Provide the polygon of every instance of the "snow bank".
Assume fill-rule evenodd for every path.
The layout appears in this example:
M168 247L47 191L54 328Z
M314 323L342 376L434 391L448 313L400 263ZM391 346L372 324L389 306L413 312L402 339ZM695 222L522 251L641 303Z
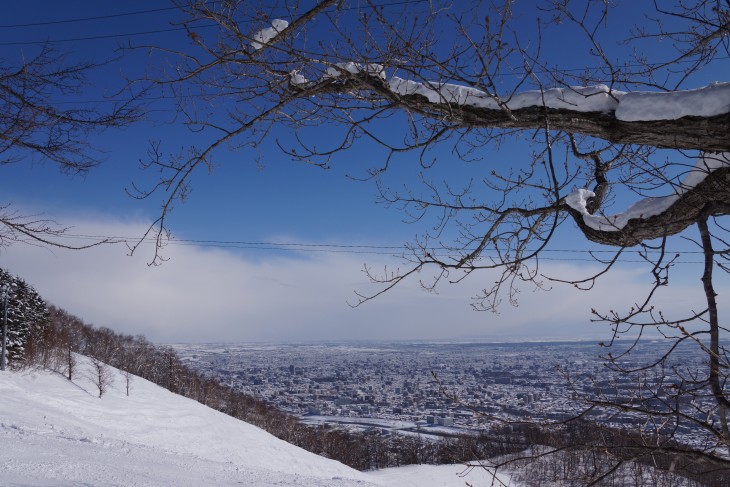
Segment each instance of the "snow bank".
M263 29L255 33L251 45L254 50L259 50L267 44L281 32L289 26L289 24L286 20L278 19L272 20L272 27Z
M698 159L696 164L687 174L680 185L676 187L674 194L655 198L646 198L637 202L623 212L609 216L589 214L586 208L587 200L595 195L592 191L585 189L576 189L564 198L565 203L582 214L584 222L591 228L601 231L617 231L623 229L630 219L646 219L660 214L670 207L681 195L693 188L707 177L712 172L722 167L730 166L730 152L720 154L706 154Z

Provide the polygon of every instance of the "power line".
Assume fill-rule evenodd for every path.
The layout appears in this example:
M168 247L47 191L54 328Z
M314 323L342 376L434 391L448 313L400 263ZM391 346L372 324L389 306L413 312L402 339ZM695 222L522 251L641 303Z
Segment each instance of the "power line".
M238 249L249 250L274 251L313 253L386 255L399 257L410 252L404 245L344 244L292 242L247 241L204 239L172 239L165 241L165 245L173 245ZM560 249L545 249L541 252L553 255L539 257L541 261L597 262L596 258L587 256L601 254L616 254L616 250ZM140 238L125 236L111 236L76 234L68 234L64 237L82 240L93 240L98 241L107 240L121 242L138 242ZM675 251L664 250L667 255L701 254L702 251ZM447 249L429 248L431 252L447 251L444 257L455 256L462 256L455 250L451 252ZM619 258L618 262L629 263L646 263L644 259L628 258ZM674 261L678 264L701 264L701 261ZM624 250L623 254L640 254L641 250ZM143 242L154 243L155 239L146 237ZM554 254L574 254L569 257L554 256ZM658 254L660 251L643 251L651 255ZM575 254L587 255L585 257L576 257ZM486 255L482 260L490 258ZM468 248L463 252L469 252Z
M172 27L168 28L117 34L108 34L59 39L51 39L32 41L19 41L0 43L0 46L7 46L77 42L141 36L184 31L187 27ZM104 15L32 23L0 25L0 28L35 27L58 24L87 22L106 19L162 12L162 11L179 10L179 7L173 6ZM387 2L375 3L374 7L387 7L423 3L428 3L430 0L398 0ZM587 69L599 69L595 67L570 68L562 69L561 72L581 72ZM208 29L218 27L217 23L197 25L195 29ZM360 10L360 6L347 7L337 6L338 11L345 11ZM243 19L238 23L251 23L255 19ZM640 64L628 64L624 67L644 67ZM515 73L501 73L496 76L513 76ZM730 56L719 56L718 60L730 59ZM536 70L537 73L545 73L549 70ZM684 60L679 62L687 63L694 62L691 60Z
M35 27L71 23L77 23L116 18L154 13L173 10L182 10L179 6L163 7L152 9L123 12L111 14L77 18L29 23L7 24L0 24L0 28L16 28ZM391 2L384 2L373 5L375 6L391 6L418 3L425 3L429 0L400 0ZM337 7L341 11L349 11L358 9L362 7ZM214 2L205 2L209 5Z
M187 27L172 27L168 28L124 33L95 35L60 39L51 39L32 41L17 41L0 43L0 46L7 46L77 42L132 37L185 31ZM88 22L105 19L147 14L180 9L174 6L104 15L31 23L0 25L0 28L34 27L58 24ZM375 7L387 7L423 3L428 3L429 0L400 0L396 1L384 2L374 4ZM561 72L581 72L587 69L597 69L601 67L594 67L571 68L562 69ZM209 29L219 27L216 23L196 25L196 29ZM336 7L341 11L348 11L361 9L360 5L351 7ZM95 103L94 101L71 101L62 103L74 104ZM255 19L244 19L238 23L251 23ZM628 64L624 67L644 67L640 64ZM496 76L513 76L515 73L500 73ZM117 102L113 99L107 99L96 103ZM730 59L730 56L719 56L718 60ZM548 70L536 70L537 73L546 73ZM684 60L679 62L688 63L692 60ZM168 97L160 97L154 99L163 99Z
M232 244L258 246L308 247L343 248L395 249L404 250L404 245L347 244L323 243L291 242L257 241L228 240L214 239L182 239L172 238L169 242L204 245L211 244ZM64 234L64 236L79 239L95 239L138 240L138 238L133 236L120 236L100 235L78 234ZM616 253L616 250L598 249L544 249L543 252L589 253ZM674 251L665 249L662 253L669 254L703 254L701 250ZM627 249L622 253L646 253L647 251ZM661 251L657 250L655 251L648 251L648 253L658 253ZM436 250L436 247L428 247L428 249ZM152 241L155 239L147 239Z
M128 12L79 18L40 22L17 24L0 24L0 28L16 28L35 27L71 23L76 23L122 17L140 15L151 13L155 13L163 11L175 10L179 10L179 7L175 6L171 7L166 7Z
M92 36L51 40L27 41L21 41L0 43L0 46L33 45L36 44L55 44L71 42L109 39L125 37L130 37L179 31L185 30L185 27L162 29L121 34L112 34ZM215 27L215 24L208 24L196 28L206 28Z
M132 37L155 34L184 31L187 27L170 27L170 28L147 31L89 36L58 39L52 39L29 41L19 41L0 43L0 46L33 45L42 44L54 44L108 39ZM179 9L176 7L164 8L92 17L38 23L20 24L0 25L0 28L31 27L55 24L79 22L141 14L166 10L170 10ZM426 3L430 0L398 0L400 1L386 2L374 4L375 7L387 7L410 4L421 3ZM213 23L211 24L199 24L196 29L205 29L217 27L218 24ZM339 11L348 11L360 9L362 7L341 7ZM240 23L251 23L255 21L254 19L245 19L237 22Z

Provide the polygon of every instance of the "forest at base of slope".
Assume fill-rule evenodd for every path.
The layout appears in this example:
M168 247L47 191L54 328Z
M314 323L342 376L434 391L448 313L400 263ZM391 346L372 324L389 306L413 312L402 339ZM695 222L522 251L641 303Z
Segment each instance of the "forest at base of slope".
M533 421L508 424L472 435L444 438L439 441L426 440L417 435L382 436L376 432L351 432L324 425L316 426L302 424L298 419L259 399L236 390L185 365L172 347L152 344L145 337L119 334L108 328L93 326L55 306L47 306L36 292L19 278L11 278L5 273L2 277L7 277L32 300L34 312L12 320L11 329L22 327L23 332L9 364L13 369L42 368L56 372L71 380L75 379L77 355L89 356L100 368L100 377L106 364L121 370L128 381L137 376L231 416L257 426L279 438L304 449L360 470L366 470L414 464L448 464L495 459L494 465L509 469L523 482L539 482L569 481L570 485L585 485L593 479L603 478L597 485L623 485L627 475L643 479L644 485L657 485L658 477L670 478L682 474L680 483L671 481L671 485L695 486L706 485L730 485L730 473L723 466L696 460L677 444L675 453L647 454L641 446L644 439L625 430L608 429L592 422L576 418L553 427ZM17 293L12 305L26 309ZM104 393L100 378L99 395Z

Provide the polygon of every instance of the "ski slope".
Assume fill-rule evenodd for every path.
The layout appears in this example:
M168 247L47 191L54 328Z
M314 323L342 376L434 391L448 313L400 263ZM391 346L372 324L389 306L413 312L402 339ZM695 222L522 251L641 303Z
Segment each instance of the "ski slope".
M493 477L483 469L466 470L462 465L430 466L411 466L371 472L359 472L335 461L318 456L280 440L260 429L172 393L138 377L132 379L129 397L125 392L125 380L117 370L112 369L113 384L101 399L91 378L91 370L86 357L79 357L78 374L72 383L58 374L45 371L0 372L0 484L4 486L122 486L129 487L174 486L224 486L371 487L380 486L403 487L464 487L467 482L475 487L492 485ZM506 477L499 478L506 485L512 485Z

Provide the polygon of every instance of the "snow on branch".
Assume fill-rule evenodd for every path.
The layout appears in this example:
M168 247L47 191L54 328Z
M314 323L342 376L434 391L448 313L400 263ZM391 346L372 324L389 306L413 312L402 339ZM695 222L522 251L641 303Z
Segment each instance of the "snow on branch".
M526 91L515 95L502 102L511 110L537 106L546 106L550 108L567 109L583 112L606 112L615 110L618 104L617 99L625 93L617 91L611 91L605 84L587 87L554 88L541 91L537 90ZM418 94L426 97L430 103L444 103L460 105L468 105L480 108L499 110L500 106L497 95L492 95L477 89L455 84L427 82L423 83L406 80L393 75L388 84L390 91L402 96Z
M545 108L549 110L551 129L572 133L577 133L621 144L649 145L660 148L688 149L712 152L727 152L730 148L730 82L715 83L700 89L669 92L628 92L616 90L606 85L563 87L524 91L507 96L488 92L471 86L433 81L414 81L393 75L388 77L382 64L344 62L332 64L325 63L326 69L318 78L312 79L295 70L290 72L290 85L293 90L311 95L365 89L397 102L400 106L422 110L434 117L445 116L473 127L528 129L543 127L545 120Z
M406 80L393 75L388 84L391 91L402 96L415 94L424 96L430 103L445 103L489 109L500 109L499 99L511 110L533 107L545 107L557 109L565 109L580 112L614 112L617 120L634 121L675 120L686 116L709 117L730 113L730 82L713 84L700 89L671 92L625 92L611 89L603 84L584 87L554 88L542 90L532 90L518 93L507 99L501 99L495 94L490 94L474 88L453 84L429 82L424 83Z
M587 189L576 189L564 198L565 203L583 216L583 220L588 227L598 231L621 231L630 220L637 220L650 218L661 214L671 207L679 198L702 182L713 172L724 167L730 167L730 153L722 153L720 154L705 154L699 158L695 166L691 169L682 182L676 189L674 194L656 198L645 198L637 202L623 212L607 216L590 214L586 208L587 200L595 196L593 192Z
M386 80L385 71L383 65L371 63L362 64L351 62L345 62L343 63L337 63L333 66L327 68L325 75L326 78L336 78L345 73L356 74L363 72L369 75L376 76L382 80Z
M511 110L534 107L543 107L581 112L614 113L616 119L625 122L642 121L675 120L686 116L709 117L730 113L730 82L715 83L699 89L670 92L626 92L612 89L603 84L592 86L578 86L525 91L506 98L464 85L436 82L420 82L404 79L394 75L387 80L384 67L378 64L363 64L343 61L327 68L323 79L337 78L346 75L358 75L363 73L377 77L386 82L386 86L389 91L400 96L419 95L434 104L448 104L487 109L499 110L505 107ZM292 72L292 84L300 85L310 82L297 72Z
M272 27L266 28L256 32L253 36L253 40L251 43L252 50L259 50L272 40L280 33L290 25L288 21L280 19L275 19L271 22Z
M670 92L633 92L627 93L622 96L615 113L617 120L630 121L675 120L686 116L709 117L730 113L730 82L724 83L715 83L699 89Z

